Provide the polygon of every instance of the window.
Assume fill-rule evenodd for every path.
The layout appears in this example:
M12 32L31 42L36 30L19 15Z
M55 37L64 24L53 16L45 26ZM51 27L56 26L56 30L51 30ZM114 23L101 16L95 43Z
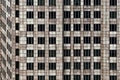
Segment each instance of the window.
M38 44L45 44L45 37L38 37Z
M99 62L94 62L94 69L101 69L101 63Z
M94 37L94 44L100 44L101 42L101 37Z
M27 57L34 57L34 50L27 50Z
M49 0L49 6L56 6L56 0Z
M19 74L16 74L15 76L15 80L21 80L19 78Z
M91 29L91 25L89 24L84 24L84 31L90 31Z
M49 76L49 80L56 80L56 76Z
M91 67L90 62L84 62L84 69L90 69Z
M101 50L99 49L94 49L94 56L97 57L101 56Z
M110 6L117 6L117 0L110 0Z
M84 52L84 56L88 57L91 56L91 50L89 49L85 49Z
M38 80L45 80L45 76L38 76Z
M64 37L63 39L63 43L66 44L70 44L71 42L71 38L69 37Z
M17 49L19 48L15 49L15 52L16 56L19 56L19 49Z
M27 24L27 31L34 31L34 25L32 24Z
M86 6L90 6L91 4L91 0L84 0L84 5Z
M71 0L62 0L64 1L64 5L67 6L67 5L71 5Z
M15 41L17 43L19 43L19 36L16 36Z
M110 63L110 64L109 67L110 65L110 70L117 70L117 63Z
M110 57L117 57L117 50L111 50L109 51L110 55L109 53Z
M38 57L45 57L45 50L38 50Z
M16 61L15 66L16 69L19 69L19 61Z
M64 18L71 18L71 12L69 11L64 11Z
M45 12L38 12L38 18L45 18Z
M34 76L30 75L28 77L27 75L27 80L34 80Z
M49 31L56 31L56 24L49 24Z
M90 18L91 14L90 11L84 11L84 18Z
M49 37L49 44L56 44L56 37Z
M15 5L19 5L19 0L15 0Z
M38 70L45 70L45 63L38 63Z
M83 78L84 76L84 80L91 80L91 76L89 75L84 75Z
M73 25L74 31L80 31L81 29L81 25L79 24L75 24Z
M74 6L80 6L81 2L81 0L74 0Z
M84 43L86 44L90 44L91 42L91 38L89 37L84 37Z
M81 55L81 50L79 49L74 49L73 53L75 57L80 57Z
M110 24L110 31L117 31L117 24Z
M33 70L34 68L34 63L27 63L27 70Z
M101 80L101 76L99 75L94 75L94 80Z
M15 17L19 17L19 10L16 10L15 13Z
M94 18L101 18L101 12L99 11L94 11Z
M117 38L115 37L110 37L110 44L117 44Z
M81 38L79 37L74 37L74 44L79 44L81 42Z
M80 69L81 67L81 66L80 62L74 62L74 69Z
M34 2L33 0L27 0L26 4L27 3L26 5L29 6L33 6Z
M56 50L49 50L49 57L56 57Z
M34 44L34 38L32 37L27 37L27 44Z
M15 25L15 29L18 30L19 30L19 23L16 23Z
M32 11L27 11L27 18L34 18L34 12Z
M64 57L71 56L71 50L69 49L64 49L63 51L63 55L66 56Z
M110 18L112 19L117 18L117 12L115 11L110 11Z
M94 6L98 6L101 5L101 0L94 0Z
M55 19L56 17L56 12L51 12L53 11L49 12L49 19Z
M45 0L38 0L38 6L44 6L45 4Z
M49 63L49 70L55 70L56 68L56 63Z
M101 24L94 24L94 31L101 31Z
M81 80L81 76L79 75L74 75L74 80Z
M80 11L74 11L74 18L80 18L81 14Z
M71 75L64 75L64 80L71 80Z
M38 24L38 31L45 31L45 24Z
M110 78L110 80L117 80L117 76L115 75L111 75Z
M64 31L71 31L71 25L69 24L64 24L63 27Z
M63 67L65 69L70 69L71 67L71 63L69 62L64 62Z

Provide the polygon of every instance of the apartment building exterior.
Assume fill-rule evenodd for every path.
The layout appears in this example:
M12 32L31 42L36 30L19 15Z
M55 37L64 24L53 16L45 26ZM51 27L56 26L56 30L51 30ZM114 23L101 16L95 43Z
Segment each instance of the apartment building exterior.
M12 21L11 15L12 11L11 8L11 4L10 0L0 0L0 80L12 80L12 38L11 34L12 28L12 24L11 19Z
M119 29L120 23L119 24L120 16L120 1L118 0L12 0L12 7L11 5L12 11L12 80L120 80L120 66L119 62L120 58L119 50L120 46L120 27Z

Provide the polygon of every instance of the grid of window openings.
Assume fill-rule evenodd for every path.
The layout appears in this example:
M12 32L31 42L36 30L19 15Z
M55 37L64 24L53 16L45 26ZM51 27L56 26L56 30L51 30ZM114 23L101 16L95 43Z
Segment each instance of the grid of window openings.
M101 80L103 76L103 74L107 74L105 72L101 73L101 70L105 70L103 69L107 67L102 66L107 63L109 73L109 78L106 79L109 80L117 80L117 55L117 48L113 46L117 45L118 41L116 33L117 31L117 11L113 8L117 8L117 0L108 0L110 9L107 10L109 16L107 16L109 21L107 27L102 23L103 18L106 18L102 9L102 0L63 0L63 3L58 3L62 1L58 0L36 0L38 1L32 0L25 0L26 4L23 4L27 7L26 12L24 11L25 21L26 19L25 25L16 20L18 18L21 20L20 16L22 16L22 11L17 8L16 7L15 14L16 19L15 28L16 32L15 41L16 45L15 54L16 58L19 57L26 57L23 59L27 59L27 61L16 61L15 66L18 71L20 67L23 68L23 65L20 66L20 64L24 64L26 68L25 69L27 73L23 73L27 76L23 77L22 78L22 74L16 71L15 80L21 80L19 79L26 80L59 80L59 76L58 75L62 76L62 80ZM108 58L109 58L109 63L100 60L106 57L102 56L104 55ZM60 40L59 35L59 31L61 30L62 39L62 43L59 45ZM62 14L58 14L60 9L58 8L58 4L60 4L61 8ZM33 73L29 74L28 72L36 71L37 69L37 77ZM26 45L25 49L18 46L18 44L22 44L22 46ZM105 42L107 47L109 47L109 49L106 49L108 48L103 49ZM16 6L20 6L18 0L16 0ZM16 31L20 32L25 31L22 35ZM60 75L59 73L60 73L59 69L63 71ZM62 56L60 61L56 61L60 59L59 56ZM48 9L44 9L46 5L47 7L48 5ZM104 42L102 37L106 37ZM105 32L103 27L107 28ZM104 33L109 36L103 36ZM62 51L62 55L58 53ZM30 8L35 7L35 10ZM59 19L62 20L59 24ZM61 46L63 47L59 49L60 45ZM104 51L105 50L105 54L104 54L103 50ZM63 63L61 64L59 66L59 63ZM114 74L111 72L114 71ZM46 72L50 72L46 74ZM72 6L73 4L73 7L69 7ZM58 72L54 72L57 71L58 69ZM35 6L37 5L38 7ZM93 5L94 7L91 6ZM84 7L83 9L81 8Z

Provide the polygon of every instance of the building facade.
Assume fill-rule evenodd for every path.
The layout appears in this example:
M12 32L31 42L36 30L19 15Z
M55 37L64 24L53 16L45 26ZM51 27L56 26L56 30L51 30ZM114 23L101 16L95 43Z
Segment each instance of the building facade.
M12 0L12 36L12 53L12 74L13 80L120 80L120 63L119 65L120 56L119 52L120 52L120 23L119 24L120 18L120 1L118 0Z
M11 1L9 0L0 0L0 80L12 80L12 38L11 34L12 28L12 24L11 19L12 21L11 14L12 10L11 9Z

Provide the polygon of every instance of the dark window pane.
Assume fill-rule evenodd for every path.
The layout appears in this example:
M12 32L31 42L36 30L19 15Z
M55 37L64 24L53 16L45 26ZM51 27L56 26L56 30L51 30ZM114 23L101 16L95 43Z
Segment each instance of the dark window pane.
M49 31L56 31L56 24L49 24Z
M71 0L62 0L64 1L64 5L71 5Z
M56 0L49 0L49 6L56 6Z
M117 31L117 24L110 24L110 31Z
M64 18L71 18L71 12L69 11L64 11Z
M110 0L110 6L117 6L117 0Z
M84 5L86 6L90 6L91 4L91 0L84 0Z
M38 44L45 44L45 37L38 37Z
M84 37L84 43L86 44L90 44L91 42L91 38L89 37Z
M94 24L94 31L101 31L101 24Z
M99 56L97 57L101 56L101 50L99 49L94 49L94 56L96 57Z
M90 11L84 11L84 18L90 18L91 16L91 15Z
M63 51L63 55L66 56L64 57L71 56L71 50L69 49L64 49Z
M80 18L81 14L80 11L74 11L74 18Z
M110 57L117 57L117 50L111 50L109 51L110 55L109 53Z
M70 69L71 67L71 63L69 62L64 62L63 67L65 69Z
M45 18L45 12L38 12L38 18Z
M101 0L94 0L94 6L98 6L101 5Z
M84 62L84 69L90 69L91 67L90 62Z
M71 76L69 75L64 75L64 78L62 79L67 80L71 80Z
M74 49L73 53L75 57L80 57L81 55L81 50L77 49Z
M49 12L49 19L55 19L56 17L56 12Z
M94 11L94 18L101 18L101 12L99 11Z
M26 4L27 2L27 6L33 6L34 2L33 0L27 0Z
M91 56L91 52L90 49L85 49L84 52L84 56L87 57Z
M74 31L80 31L81 29L81 25L79 24L75 24L73 25L74 27Z
M117 44L117 38L115 37L110 37L110 44Z
M89 24L84 24L84 31L90 31L91 29L91 25Z
M117 18L117 12L115 11L110 11L110 18L112 19Z
M70 44L71 42L71 38L69 37L64 37L63 39L63 43L66 44Z
M110 63L110 64L109 67L110 65L110 70L117 70L117 63Z
M80 69L81 67L81 66L80 62L74 62L74 69Z
M101 42L101 37L94 37L94 44L100 44Z
M80 6L81 2L81 0L74 0L74 6Z
M38 24L38 31L45 31L45 24Z
M40 6L44 6L45 4L45 0L38 0L38 5Z
M38 70L45 70L45 63L38 63Z
M99 75L94 75L94 80L101 80L101 76Z
M49 63L49 70L55 70L56 68L56 63Z
M45 57L45 50L38 50L38 57Z
M49 44L56 44L56 37L50 37L49 40Z
M89 75L84 75L84 80L91 80L91 76Z
M94 69L101 69L101 63L99 62L94 62Z
M69 24L64 24L63 27L64 31L71 31L71 25Z
M49 57L56 57L56 50L49 50Z
M34 25L32 24L27 24L27 31L34 31Z

